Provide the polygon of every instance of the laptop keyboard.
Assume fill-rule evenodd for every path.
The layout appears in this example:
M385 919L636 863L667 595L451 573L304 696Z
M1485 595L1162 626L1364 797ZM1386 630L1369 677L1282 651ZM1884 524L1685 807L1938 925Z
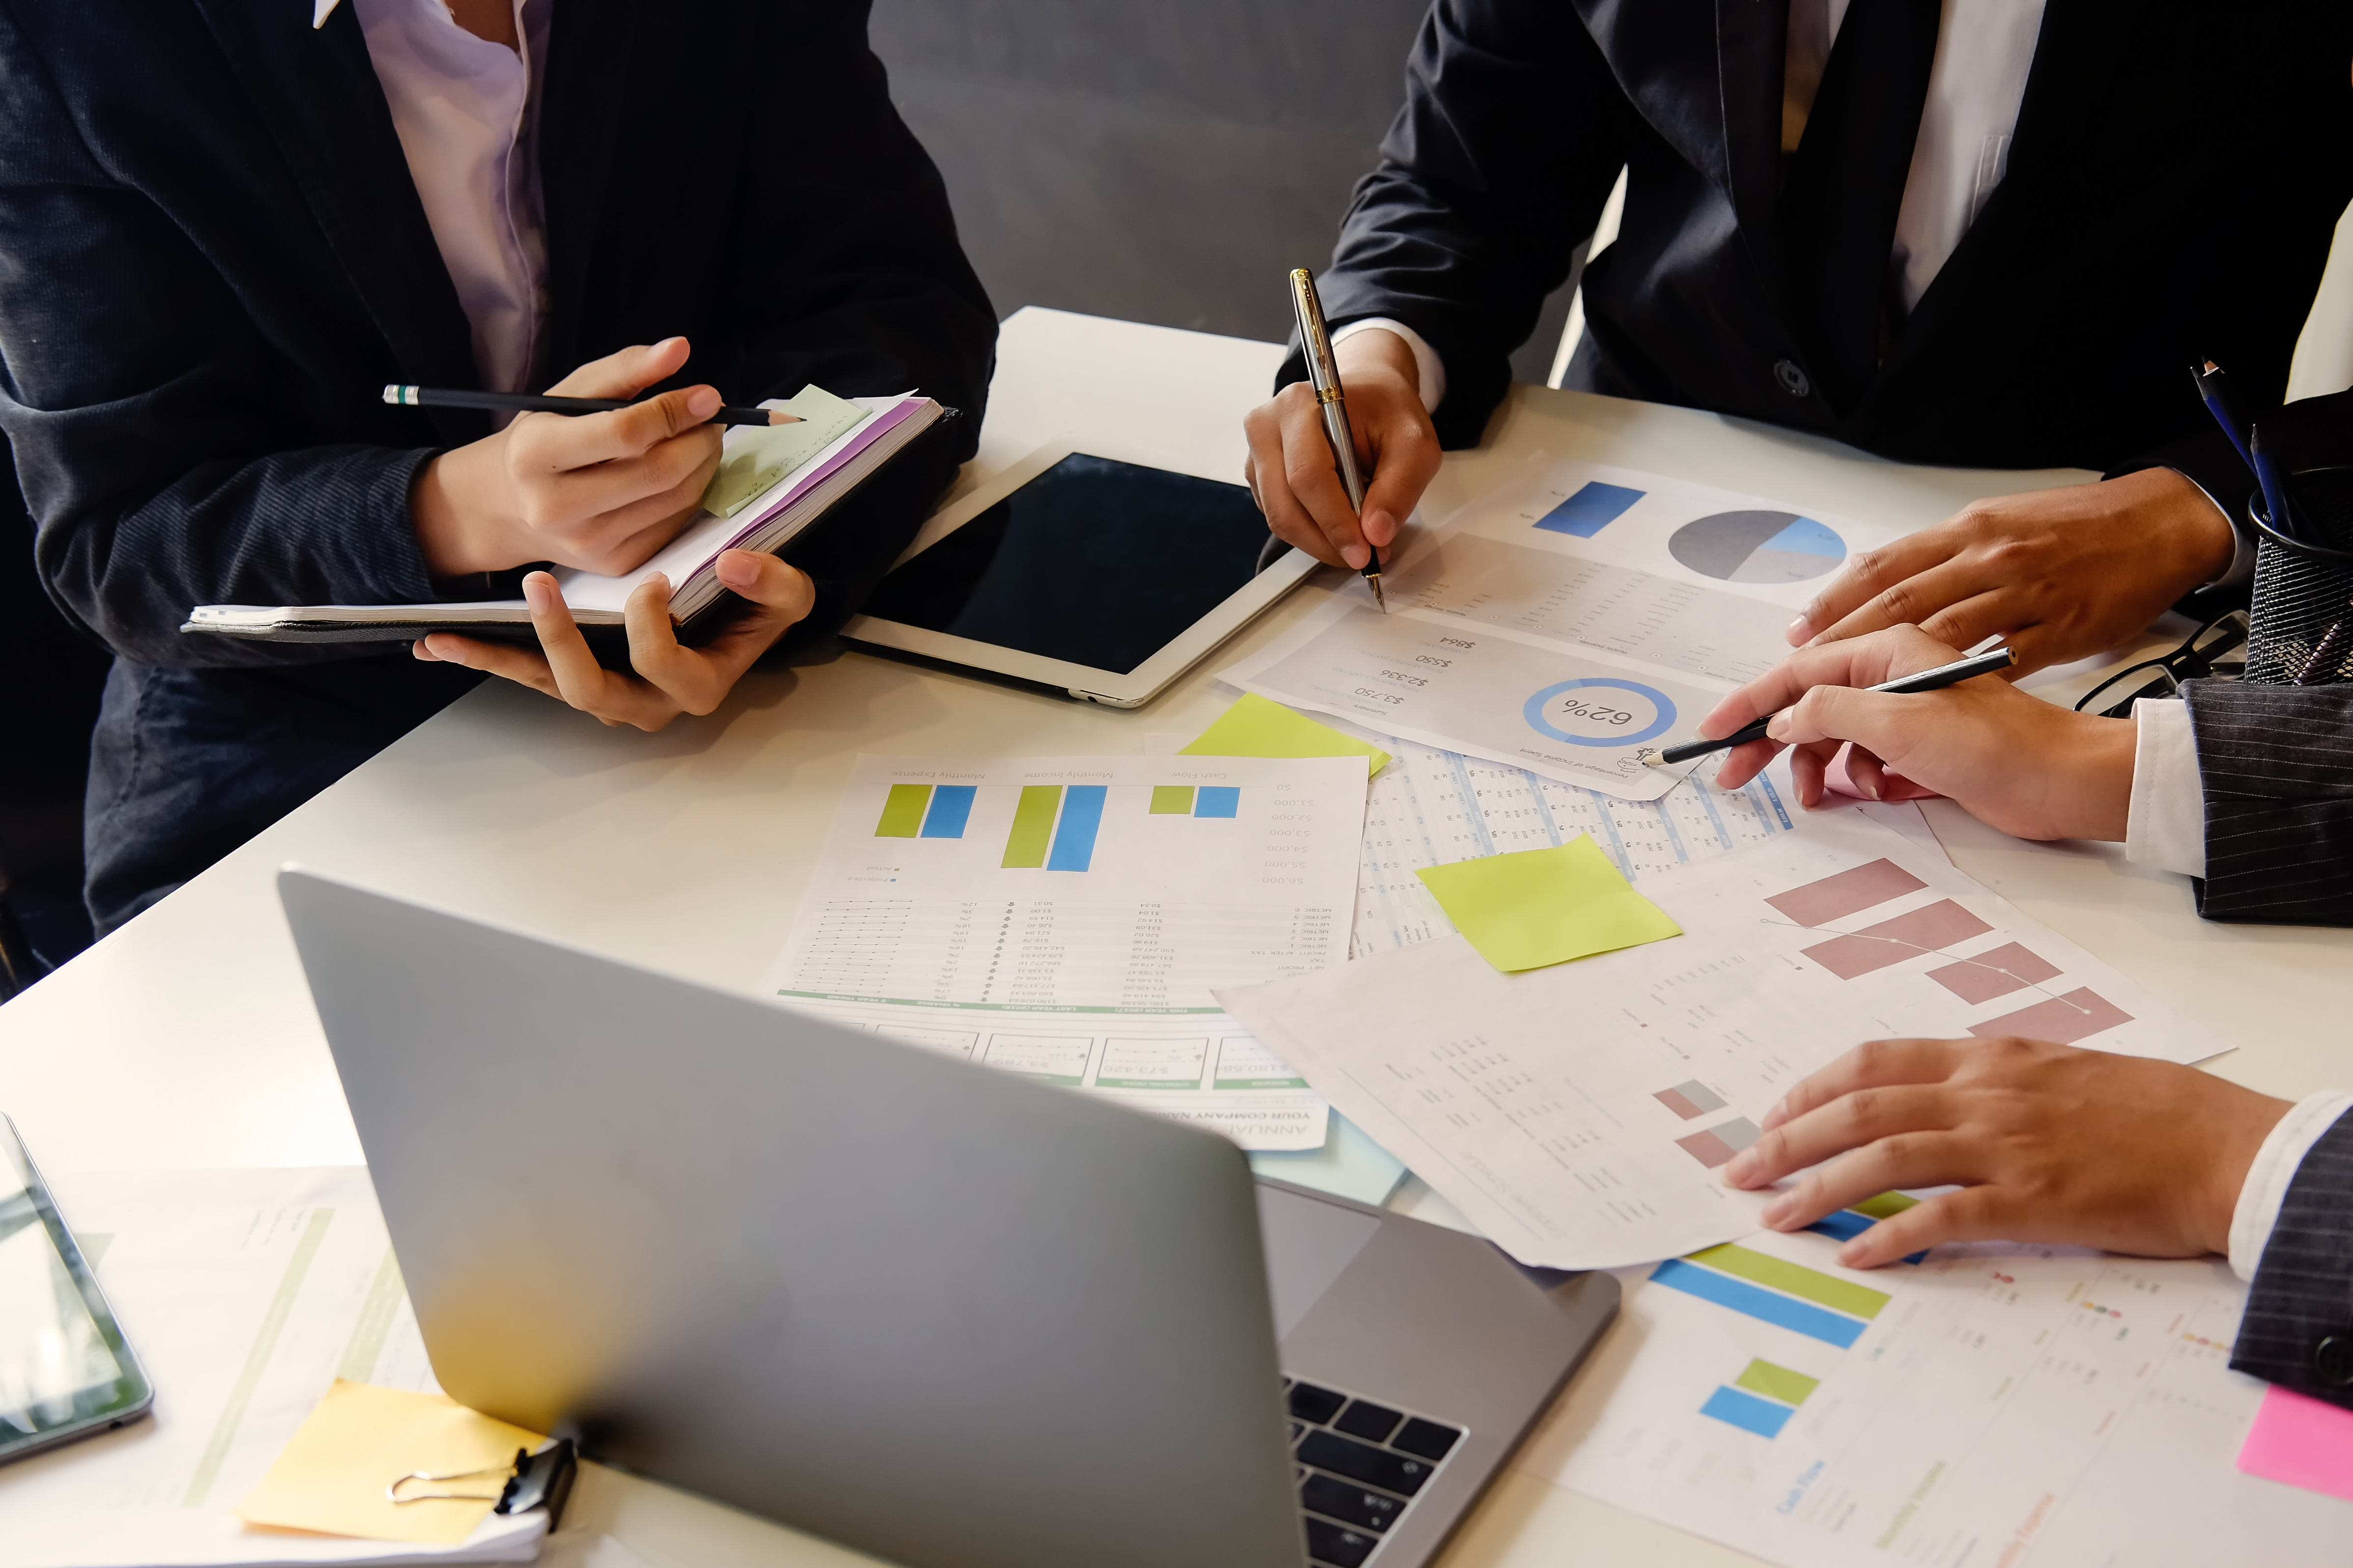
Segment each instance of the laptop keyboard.
M1361 1568L1461 1438L1462 1430L1315 1384L1285 1379L1286 1397L1310 1558L1324 1568Z

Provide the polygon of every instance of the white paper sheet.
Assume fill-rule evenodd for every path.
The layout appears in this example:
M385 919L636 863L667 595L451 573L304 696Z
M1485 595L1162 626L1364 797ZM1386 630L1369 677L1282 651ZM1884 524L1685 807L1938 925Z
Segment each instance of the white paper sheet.
M1859 1568L1897 1563L1946 1568L2094 1564L2193 1568L2254 1560L2281 1568L2342 1564L2353 1530L2353 1504L2242 1475L2233 1466L2264 1385L2226 1366L2245 1291L2220 1259L2151 1261L2006 1243L1938 1248L1924 1263L1861 1273L1839 1268L1831 1237L1765 1233L1737 1245L1887 1298L1867 1320L1847 1310L1813 1318L1788 1290L1704 1297L1628 1269L1623 1312L1579 1377L1588 1394L1539 1426L1514 1461L1534 1474L1792 1568ZM1718 1289L1704 1261L1678 1268L1683 1281Z
M1528 769L1546 777L1638 801L1658 799L1675 776L1640 766L1641 751L1685 736L1722 695L1767 669L1788 651L1781 628L1851 554L1894 537L1886 528L1642 472L1536 457L1512 479L1413 541L1385 579L1391 612L1385 616L1353 595L1335 595L1291 634L1220 677L1267 697L1355 719L1409 740Z
M1366 792L1364 759L1082 758L968 761L860 757L784 953L770 974L771 988L790 1005L862 1028L1209 1127L1250 1150L1316 1149L1325 1142L1325 1101L1222 1012L1209 987L1309 973L1345 959ZM1025 794L1043 813L1021 826Z
M248 1530L232 1512L338 1375L383 1385L438 1392L364 1169L337 1168L70 1175L54 1180L55 1195L157 1393L152 1418L0 1468L0 1568L163 1568L181 1564L531 1562L544 1532L544 1515L489 1519L465 1544L440 1548Z
M1716 1169L1756 1135L1755 1121L1791 1083L1870 1037L2017 1034L2187 1063L2226 1050L2226 1042L2174 1014L2112 968L2026 916L1913 839L1850 811L1836 811L1736 854L1647 877L1642 888L1684 928L1683 936L1514 975L1496 973L1459 936L1356 959L1344 970L1254 987L1219 987L1218 998L1345 1113L1523 1263L1561 1268L1617 1267L1675 1255L1754 1229L1759 1198L1724 1188Z

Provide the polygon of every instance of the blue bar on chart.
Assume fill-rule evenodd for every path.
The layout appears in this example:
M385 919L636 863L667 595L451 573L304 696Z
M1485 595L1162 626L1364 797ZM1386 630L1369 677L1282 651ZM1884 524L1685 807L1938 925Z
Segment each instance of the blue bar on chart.
M1553 508L1534 523L1537 529L1589 539L1643 498L1645 491L1592 480Z
M1651 1283L1662 1284L1757 1319L1839 1347L1848 1348L1863 1333L1865 1322L1675 1258L1661 1263L1651 1277Z
M1729 1386L1719 1386L1702 1407L1701 1414L1739 1427L1768 1439L1776 1437L1795 1411L1791 1408Z
M1062 807L1046 868L1050 870L1084 872L1089 869L1106 797L1106 785L1071 785L1065 790Z
M1240 789L1235 786L1200 786L1197 792L1193 816L1198 818L1235 818L1238 815Z
M923 821L920 837L925 838L960 839L964 835L976 798L976 785L941 785L934 788L928 810Z
M1870 1216L1843 1209L1826 1215L1805 1228L1830 1237L1842 1243L1853 1239L1876 1222ZM1926 1249L1905 1256L1901 1260L1915 1266L1926 1258L1927 1253Z

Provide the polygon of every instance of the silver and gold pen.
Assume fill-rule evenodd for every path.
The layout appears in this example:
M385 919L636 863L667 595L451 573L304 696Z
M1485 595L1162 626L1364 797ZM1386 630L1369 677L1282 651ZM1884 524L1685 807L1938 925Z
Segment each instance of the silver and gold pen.
M1312 272L1305 268L1294 268L1290 275L1293 304L1310 380L1321 410L1325 434L1350 504L1361 519L1366 490L1354 449L1353 434L1345 405L1345 396ZM1372 589L1378 605L1387 613L1378 550L1367 540L1368 559L1361 574Z

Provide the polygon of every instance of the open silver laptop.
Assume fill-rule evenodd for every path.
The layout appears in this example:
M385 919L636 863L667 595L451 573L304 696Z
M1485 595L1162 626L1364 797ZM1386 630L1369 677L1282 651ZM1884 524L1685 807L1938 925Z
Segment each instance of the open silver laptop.
M1428 1561L1608 1322L1619 1293L1608 1275L1534 1276L1479 1239L1292 1187L1252 1181L1242 1154L1217 1136L293 869L280 889L438 1378L457 1400L531 1429L576 1436L588 1455L917 1568L1411 1566Z

